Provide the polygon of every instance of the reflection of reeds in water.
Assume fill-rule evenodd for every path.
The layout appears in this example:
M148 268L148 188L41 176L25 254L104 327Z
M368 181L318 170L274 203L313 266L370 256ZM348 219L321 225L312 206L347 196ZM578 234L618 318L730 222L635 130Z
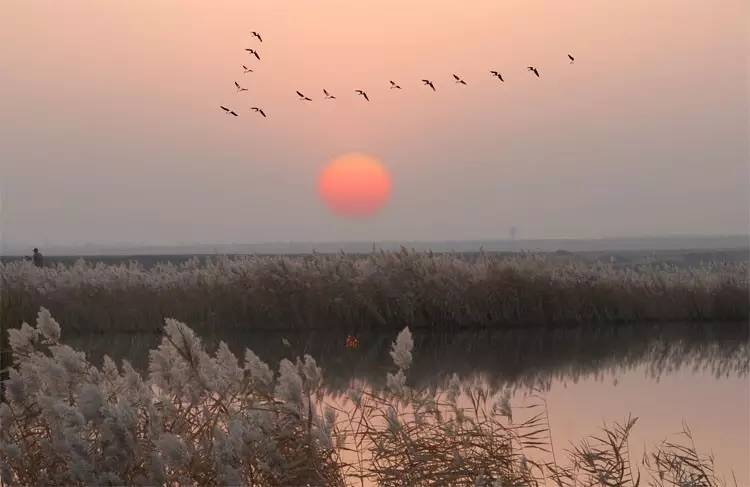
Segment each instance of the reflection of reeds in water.
M715 377L746 377L750 368L747 325L743 323L622 325L608 328L583 327L561 330L543 330L471 331L447 334L422 332L415 336L415 347L419 350L410 369L410 382L419 387L436 386L445 376L454 372L465 378L479 375L497 390L507 385L524 389L545 389L553 382L571 382L643 369L648 377L658 380L662 376L680 370L708 371ZM385 385L385 371L390 362L387 352L392 335L380 332L359 334L357 350L347 349L343 334L323 331L291 333L281 332L240 332L217 330L203 337L208 349L213 349L222 339L238 354L247 346L257 351L266 362L277 363L291 353L307 353L319 358L326 372L328 389L332 392L344 391L353 380L363 380L378 390ZM153 334L108 334L106 339L98 335L68 337L67 341L83 351L97 364L105 353L116 359L127 358L138 369L146 369L148 350L159 344L160 336ZM292 343L292 348L282 345L282 336Z

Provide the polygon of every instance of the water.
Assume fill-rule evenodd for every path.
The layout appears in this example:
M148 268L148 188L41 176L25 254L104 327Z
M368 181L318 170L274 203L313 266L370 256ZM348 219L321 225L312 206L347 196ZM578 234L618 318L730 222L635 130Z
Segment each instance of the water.
M530 394L540 394L547 401L553 444L558 455L585 436L597 432L604 422L622 421L631 414L639 418L630 442L632 458L638 463L645 448L651 448L664 439L676 439L684 424L689 424L700 452L715 455L718 472L731 481L732 472L740 485L750 485L748 466L750 455L750 402L748 328L746 324L713 324L709 325L651 325L540 331L467 332L450 335L436 334L415 330L415 361L409 372L410 383L419 387L442 387L448 373L457 372L463 380L479 379L493 389L512 388L514 407L536 401ZM237 354L247 346L272 365L282 358L309 352L323 366L332 401L356 379L376 388L383 387L386 372L392 369L387 351L396 332L359 334L360 349L345 350L342 333L307 332L298 334L268 333L213 334L205 340L209 350L224 339ZM73 338L68 342L87 351L96 363L105 351L116 359L127 358L140 368L144 367L148 350L158 343L159 337L154 335ZM291 348L282 344L282 337L291 342Z

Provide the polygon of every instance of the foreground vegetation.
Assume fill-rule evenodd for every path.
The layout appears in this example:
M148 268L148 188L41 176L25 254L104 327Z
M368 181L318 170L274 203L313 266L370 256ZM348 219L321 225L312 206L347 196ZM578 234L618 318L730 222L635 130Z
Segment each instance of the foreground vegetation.
M204 330L211 327L264 329L365 328L373 329L428 328L450 331L475 327L596 325L629 322L681 321L746 321L750 309L747 262L703 265L698 267L625 266L586 262L570 256L523 255L511 257L483 255L471 259L467 256L406 252L374 253L368 256L320 255L301 257L220 257L201 262L197 258L178 265L167 263L147 268L137 264L105 265L80 261L73 265L36 268L26 261L0 264L0 320L10 327L32 319L41 305L69 324L69 331L94 332L158 332L165 317L173 317Z
M241 361L222 342L213 354L207 353L200 338L185 324L168 318L159 347L151 352L145 379L125 361L119 366L106 357L99 368L61 341L61 327L46 309L40 310L34 327L26 324L9 332L14 361L5 385L6 401L0 404L0 479L8 485L184 485L319 486L370 485L397 486L588 486L685 485L705 487L724 485L714 472L712 458L700 455L687 428L681 441L667 441L652 448L639 463L630 459L628 438L637 421L630 418L582 441L565 453L553 451L545 401L520 410L513 408L507 391L495 395L480 383L463 384L455 374L439 390L413 388L408 380L414 352L411 332L405 328L391 345L392 370L386 374L386 387L379 391L354 383L348 393L337 398L326 394L323 372L311 356L281 361L276 373L247 348Z

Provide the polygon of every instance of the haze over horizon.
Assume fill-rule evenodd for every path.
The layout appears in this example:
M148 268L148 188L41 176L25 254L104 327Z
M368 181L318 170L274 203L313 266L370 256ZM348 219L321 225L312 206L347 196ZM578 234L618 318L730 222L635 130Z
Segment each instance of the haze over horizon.
M584 0L573 6L550 1L479 1L471 3L386 0L375 5L323 0L308 9L294 1L185 3L171 0L100 3L83 1L11 0L4 5L6 24L0 35L2 110L0 114L0 236L4 241L46 244L143 242L147 244L313 241L414 241L504 239L515 225L521 238L588 238L635 235L743 235L748 233L749 172L748 3L742 0L728 0L718 5L696 0L634 1L621 4ZM330 212L315 191L318 176L330 160L355 150L377 157L392 176L392 195L383 209L371 218L343 218ZM219 112L220 103L241 110L236 119ZM250 113L250 105L261 105L268 114L267 120ZM450 74L459 72L469 85L457 87ZM436 81L434 94L419 83L426 77ZM295 89L313 97L311 104L297 101ZM524 71L529 64L540 67L539 80ZM253 60L243 48L257 47L262 60ZM502 85L488 73L496 68L506 77ZM323 100L323 87L338 97L333 103ZM364 102L352 91L365 89L372 101ZM390 78L405 88L397 93L389 90ZM250 91L237 94L232 82L239 81ZM253 29L263 33L262 44L251 39ZM242 74L243 62L256 72Z

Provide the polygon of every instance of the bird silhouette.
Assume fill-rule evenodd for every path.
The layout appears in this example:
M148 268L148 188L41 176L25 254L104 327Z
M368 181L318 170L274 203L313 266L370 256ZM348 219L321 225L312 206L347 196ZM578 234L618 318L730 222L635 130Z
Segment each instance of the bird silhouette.
M436 91L436 89L434 85L431 81L426 79L422 79L422 81L425 86L429 86L433 91Z
M245 73L253 72L253 70L249 68L245 65L243 63L242 67Z
M303 94L299 91L296 91L296 92L299 96L301 101L311 101L313 100Z
M575 60L575 58L570 54L568 54L568 58L570 59L570 64L573 64Z
M241 87L238 83L238 82L235 81L234 84L236 87L238 92L244 91L248 91L248 89L246 88Z
M462 78L455 74L453 74L453 77L456 81L456 83L464 85L468 85L467 84Z
M390 89L401 89L401 86L396 83L395 82L391 80L390 83Z
M256 57L259 61L260 60L260 56L259 56L258 52L251 48L246 48L245 50Z
M261 42L263 42L261 35L258 32L254 31L251 34L255 37Z
M265 113L261 108L257 107L251 107L251 110L256 112L263 116L265 118L267 117Z
M336 97L332 95L325 89L323 89L324 95L325 95L325 99L336 99Z
M363 96L366 101L369 101L369 98L367 94L362 90L358 90L360 89L356 90L355 89L355 93L359 94L359 95Z
M224 106L220 106L221 109L225 111L228 115L232 115L236 117L238 116L238 114L232 110Z
M540 75L537 68L533 66L529 66L527 67L528 71L533 72L539 79Z
M493 77L497 77L501 82L504 82L504 80L501 74L497 71L492 70L490 72Z

